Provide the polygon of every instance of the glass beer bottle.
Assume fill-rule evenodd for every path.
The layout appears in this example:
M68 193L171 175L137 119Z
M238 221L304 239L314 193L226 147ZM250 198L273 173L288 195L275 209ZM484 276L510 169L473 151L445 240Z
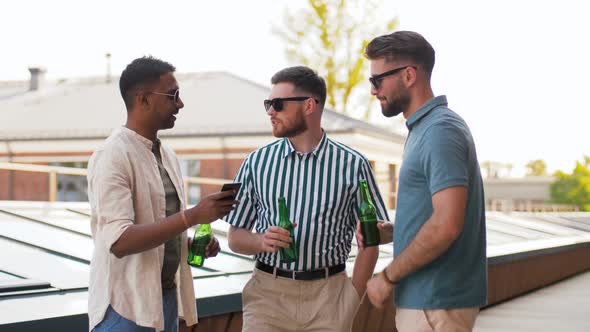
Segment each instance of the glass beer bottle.
M207 246L211 240L211 228L210 224L199 224L196 229L194 235L192 244L188 253L187 263L192 266L197 267L203 266L206 257L205 250Z
M360 180L361 200L358 212L360 220L361 231L363 236L363 245L366 247L375 246L379 245L380 241L379 231L377 225L376 209L371 200L368 187L366 180Z
M290 263L296 261L298 258L298 247L295 242L294 233L294 227L289 218L289 211L284 196L279 199L279 221L278 226L283 228L289 231L292 241L288 248L280 248L280 259L282 263Z

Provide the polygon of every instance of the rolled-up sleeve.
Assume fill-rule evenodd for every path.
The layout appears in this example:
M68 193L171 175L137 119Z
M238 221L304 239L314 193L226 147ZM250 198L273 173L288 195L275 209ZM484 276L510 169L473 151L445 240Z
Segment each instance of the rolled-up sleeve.
M122 161L112 157L107 153L102 153L97 155L93 162L89 167L88 177L89 189L89 197L96 223L96 228L95 241L101 241L105 248L110 248L127 228L132 225L135 217L132 194L131 174L129 166L126 166Z

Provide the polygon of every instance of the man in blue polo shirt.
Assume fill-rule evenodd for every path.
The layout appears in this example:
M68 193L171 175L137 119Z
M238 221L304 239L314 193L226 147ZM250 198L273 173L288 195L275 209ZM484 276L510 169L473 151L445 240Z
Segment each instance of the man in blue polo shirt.
M435 60L433 47L417 32L399 31L388 35L377 37L366 46L366 53L371 65L371 93L380 100L383 115L390 117L403 113L409 131L399 178L399 191L393 237L395 258L380 274L369 281L367 290L369 298L375 306L381 307L395 286L396 324L398 331L471 331L480 307L485 305L487 289L485 211L483 187L473 139L468 127L461 117L449 109L445 95L435 97L430 86L430 79Z

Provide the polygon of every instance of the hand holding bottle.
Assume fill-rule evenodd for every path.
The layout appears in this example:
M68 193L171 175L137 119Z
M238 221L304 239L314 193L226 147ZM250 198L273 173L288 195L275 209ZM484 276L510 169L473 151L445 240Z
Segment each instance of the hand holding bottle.
M281 248L289 248L292 241L289 231L281 227L277 226L272 226L267 229L267 231L261 235L261 252L266 252L273 253L277 252ZM293 223L293 227L297 226Z
M378 220L377 227L379 231L380 243L378 244L385 244L393 242L393 223L384 221ZM359 221L356 228L355 235L357 240L357 244L360 250L364 249L363 234L362 235L361 225Z
M205 256L208 258L217 256L217 255L220 251L220 247L218 239L214 236L213 235L210 242L205 249Z
M188 252L187 263L192 266L197 267L203 266L204 262L206 258L215 257L219 253L220 249L219 243L216 237L212 233L210 224L199 224L196 229L193 238L189 238L189 248Z

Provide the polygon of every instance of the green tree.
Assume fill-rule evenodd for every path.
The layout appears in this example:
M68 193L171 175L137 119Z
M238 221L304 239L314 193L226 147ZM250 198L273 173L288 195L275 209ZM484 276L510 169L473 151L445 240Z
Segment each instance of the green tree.
M538 160L533 160L527 163L525 167L527 168L527 171L526 176L546 176L547 174L547 167L546 163L542 160L540 159L536 159Z
M553 202L563 204L570 204L577 205L582 211L590 211L590 156L584 156L584 162L577 162L571 175L561 171L557 171L554 175L556 177L556 181L551 186L551 198Z
M362 116L366 121L370 116L371 103L375 103L375 98L370 98L368 80L368 62L364 55L364 50L369 40L376 36L390 32L398 25L396 16L385 23L380 23L377 16L380 0L308 0L309 6L293 13L285 12L285 29L275 27L274 31L286 42L286 53L290 62L305 65L317 70L319 74L326 79L327 89L327 97L326 106L334 110L347 114L358 105L364 110Z

